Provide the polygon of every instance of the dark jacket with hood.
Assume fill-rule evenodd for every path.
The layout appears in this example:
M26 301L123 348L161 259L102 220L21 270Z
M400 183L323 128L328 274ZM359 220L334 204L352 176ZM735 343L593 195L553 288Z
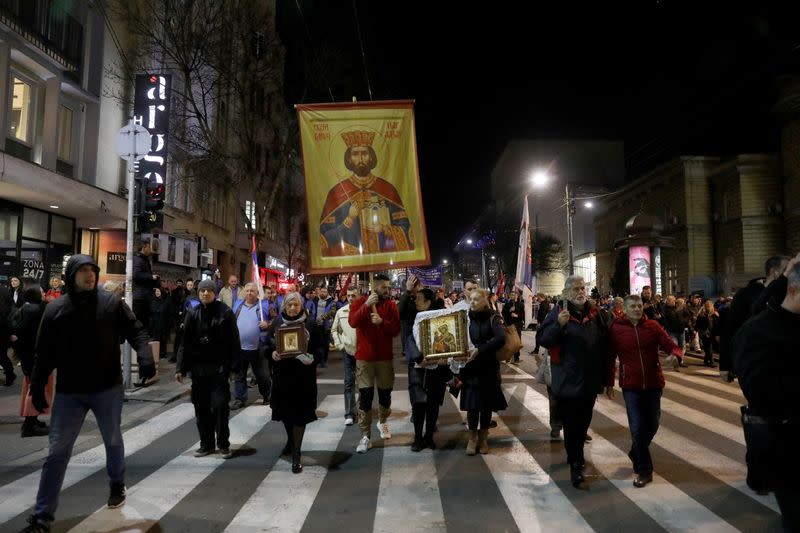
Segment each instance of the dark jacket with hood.
M228 306L219 300L215 300L206 305L201 302L196 306L187 310L184 321L184 336L177 355L177 372L185 375L190 372L195 376L208 376L221 373L226 374L230 371L234 359L240 351L239 333L234 314Z
M31 388L34 394L43 390L51 372L57 368L56 390L60 393L91 394L103 391L122 383L120 338L126 339L136 351L141 367L153 367L153 360L148 343L149 339L146 331L127 305L112 293L97 290L97 285L90 291L77 291L74 284L77 271L84 265L90 265L98 275L100 268L91 257L86 255L73 255L66 264L65 295L46 306L37 337L35 362L31 382Z

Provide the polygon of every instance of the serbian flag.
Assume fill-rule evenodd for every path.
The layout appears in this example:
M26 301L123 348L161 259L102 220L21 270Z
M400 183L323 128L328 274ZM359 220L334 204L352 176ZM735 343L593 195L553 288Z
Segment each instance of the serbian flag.
M502 270L501 270L499 274L497 293L499 295L503 294L505 290L505 283L504 274Z
M349 273L347 278L346 278L345 282L341 288L340 294L346 294L348 288L351 282L352 274L353 273Z
M526 286L530 288L532 279L532 264L529 217L529 213L527 196L524 197L524 205L519 237L518 254L514 284L515 288L522 289Z

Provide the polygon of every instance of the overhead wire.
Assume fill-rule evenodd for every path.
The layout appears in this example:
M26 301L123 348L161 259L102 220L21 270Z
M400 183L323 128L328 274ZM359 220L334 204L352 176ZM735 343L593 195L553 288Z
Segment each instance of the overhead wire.
M304 14L301 7L299 0L295 0L296 6L303 24L307 40L311 49L311 55L319 70L325 84L328 90L331 102L335 102L335 100L331 86L328 80L321 62L314 50L312 37Z

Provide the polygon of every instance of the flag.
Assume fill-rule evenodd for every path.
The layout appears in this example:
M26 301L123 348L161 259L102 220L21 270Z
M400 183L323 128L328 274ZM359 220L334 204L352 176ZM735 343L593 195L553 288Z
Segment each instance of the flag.
M498 295L502 295L505 291L505 283L504 274L502 270L501 270L499 274L497 293Z
M297 105L305 183L308 230L308 265L310 274L336 274L349 271L373 271L431 264L423 212L417 154L413 101L376 101L368 102ZM364 164L372 171L363 177L357 167Z
M527 196L525 196L520 232L518 250L518 254L514 284L515 288L520 289L526 286L530 288L532 279L532 263L530 234L529 217Z
M340 294L346 294L348 288L351 282L352 274L353 273L349 273L347 278L346 278L345 282L342 287L341 290Z
M255 235L252 235L252 259L253 263L252 270L252 282L257 286L259 300L263 300L265 296L262 284L260 279L258 263L257 252L257 247Z

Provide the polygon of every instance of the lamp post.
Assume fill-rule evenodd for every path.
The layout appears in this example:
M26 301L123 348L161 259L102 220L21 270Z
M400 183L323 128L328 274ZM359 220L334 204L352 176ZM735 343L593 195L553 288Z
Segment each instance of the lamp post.
M573 230L574 222L574 216L576 212L574 192L574 183L567 181L565 184L565 205L567 212L567 237L568 259L568 267L569 275L574 275L574 234ZM546 186L550 179L549 175L545 172L540 170L535 172L531 178L531 181L535 188L540 188ZM588 201L583 205L587 208L591 209L593 205L592 201ZM538 222L535 218L535 227L538 227Z

